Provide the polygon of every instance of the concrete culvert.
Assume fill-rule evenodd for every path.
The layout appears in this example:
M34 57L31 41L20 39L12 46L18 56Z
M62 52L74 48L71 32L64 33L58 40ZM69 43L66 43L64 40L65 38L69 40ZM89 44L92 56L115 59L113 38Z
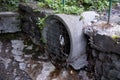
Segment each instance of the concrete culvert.
M46 42L47 47L47 51L53 64L62 65L66 65L64 64L70 65L75 69L79 69L83 67L87 64L86 57L87 59L86 52L86 41L82 31L83 27L83 24L81 20L80 22L80 16L76 16L63 14L54 14L56 15L51 15L47 17L45 23L46 25L44 31L45 35L44 35Z

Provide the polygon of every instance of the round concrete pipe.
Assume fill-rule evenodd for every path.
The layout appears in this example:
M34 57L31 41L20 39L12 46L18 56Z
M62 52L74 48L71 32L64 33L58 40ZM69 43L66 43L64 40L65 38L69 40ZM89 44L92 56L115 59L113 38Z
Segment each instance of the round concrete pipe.
M58 45L65 46L67 46L68 50L67 48L66 54L69 56L65 57L66 60L62 60L64 61L68 64L72 66L75 69L79 69L86 65L87 64L86 57L87 59L86 52L86 41L84 35L82 31L83 27L83 24L81 20L80 22L80 16L69 15L63 14L54 14L56 15L51 15L47 17L45 22L46 26L45 29L46 33L45 31L46 36L47 46L48 53L50 54L48 48L51 48L51 46L54 50L51 52L56 54L57 55L53 56L55 58L53 59L58 59L56 58L55 57L58 57L63 54L61 53L62 54L58 54L60 52L62 52L61 49L62 48L58 49L56 49L60 46ZM64 44L62 45L60 41L61 38ZM63 26L62 31L61 30L59 27L59 26ZM67 35L65 35L61 32L65 31L67 32L63 32ZM62 59L61 56L59 59ZM58 64L59 64L59 62L55 63ZM65 48L63 47L64 48L63 50L63 52ZM53 29L53 31L50 30ZM56 40L56 41L53 40L57 39ZM47 38L52 38L50 39ZM51 42L52 44L49 43ZM57 52L55 51L58 51L58 53ZM60 64L62 64L61 62ZM53 25L50 25L51 24ZM52 36L54 37L51 37ZM69 37L66 37L67 36Z

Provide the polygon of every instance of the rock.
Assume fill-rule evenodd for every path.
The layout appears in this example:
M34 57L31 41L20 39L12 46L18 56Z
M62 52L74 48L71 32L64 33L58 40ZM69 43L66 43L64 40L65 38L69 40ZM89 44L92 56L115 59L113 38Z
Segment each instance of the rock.
M101 62L97 60L95 66L96 74L100 76L98 77L101 77L103 73L103 72L102 68L103 70L102 66L102 62Z
M9 49L6 49L5 52L8 53L9 51Z
M36 80L48 80L48 76L49 76L51 72L55 70L55 67L50 63L43 63L43 68L40 75L37 76Z
M87 72L85 71L81 71L80 70L79 75L81 79L82 80L92 80L94 79L90 79L87 75Z
M17 19L19 14L18 13L10 12L0 12L0 33L14 33L20 31L21 31L19 27L18 27L20 23L20 21L21 20Z
M110 80L108 79L103 76L102 75L101 80Z
M120 72L117 77L118 80L120 79Z
M24 49L32 50L33 49L33 45L29 45L31 46L28 46Z
M105 54L103 53L99 53L99 58L101 61L105 59Z
M113 64L115 68L119 71L120 71L120 62L118 61L113 61Z
M116 63L119 59L119 55L118 57L116 54L111 54L109 55L112 60L112 61L116 61Z
M113 64L109 63L105 63L105 61L102 66L103 66L103 75L106 76L106 74L109 74L109 70L110 71L113 67L114 69Z
M33 56L31 55L24 55L25 58L31 58Z
M0 40L0 53L2 50L2 46L3 44Z
M103 52L109 52L107 53L113 52L119 54L120 54L120 46L119 41L120 37L119 39L120 33L120 25L118 25L114 23L107 24L106 22L101 21L99 22L98 22L94 24L91 26L89 26L85 27L83 31L84 31L84 33L90 37L92 37L92 40L90 40L91 46L96 49Z
M5 67L5 69L7 69L9 65L9 63L13 60L9 59L5 58L5 59L1 57L0 58L0 59L4 65Z
M87 12L83 12L81 15L83 18L84 26L87 25L91 25L93 21L94 22L97 22L97 17L98 19L99 15L97 12L93 11L85 11Z
M93 49L92 52L93 57L96 58L97 58L98 53L97 55L96 52L96 50Z
M25 70L26 66L26 64L24 63L19 63L19 67L21 70Z
M31 69L34 69L37 65L38 64L33 64L32 66L31 64Z
M61 76L67 78L68 74L69 75L67 71L63 70L65 71L62 71Z
M23 57L21 56L20 56L14 55L14 59L19 62L23 62L25 60L21 58Z
M14 53L12 54L18 56L23 55L23 52L15 49L14 49L10 52Z
M112 70L110 70L108 76L109 79L113 80L117 80L117 78L120 73L120 72L114 69Z
M24 45L22 40L11 40L12 45L13 49L20 50L21 52L24 48Z
M20 80L20 77L16 77L15 80Z

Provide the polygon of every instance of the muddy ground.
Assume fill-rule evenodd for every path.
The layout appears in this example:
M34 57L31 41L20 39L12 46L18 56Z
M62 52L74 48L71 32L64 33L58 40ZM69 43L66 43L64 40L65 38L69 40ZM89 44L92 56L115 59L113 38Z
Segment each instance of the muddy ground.
M59 68L59 69L54 66L50 61L47 55L43 52L41 54L41 50L40 46L34 45L31 41L29 37L23 33L19 33L11 34L7 33L9 34L0 34L0 80L89 80L87 76L86 78L86 72L84 71L81 72L73 70L72 68L67 68L69 69L63 68ZM83 76L85 77L82 77Z

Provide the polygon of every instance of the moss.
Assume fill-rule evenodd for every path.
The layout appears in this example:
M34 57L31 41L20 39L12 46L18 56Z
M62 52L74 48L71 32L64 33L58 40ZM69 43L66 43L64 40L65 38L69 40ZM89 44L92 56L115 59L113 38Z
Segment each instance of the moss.
M120 38L120 36L116 35L110 36L113 38L111 39L116 39Z
M120 40L120 36L116 35L112 35L114 36L111 36L113 40L114 40L116 44L119 44Z

